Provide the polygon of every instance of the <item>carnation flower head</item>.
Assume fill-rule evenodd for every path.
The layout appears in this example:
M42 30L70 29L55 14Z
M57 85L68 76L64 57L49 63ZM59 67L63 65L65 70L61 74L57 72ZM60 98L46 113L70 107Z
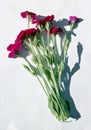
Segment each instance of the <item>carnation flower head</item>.
M35 19L33 22L34 25L35 23L38 24L43 24L43 25L47 22L52 22L54 19L54 15L50 15L52 16L47 16L41 19Z
M47 23L50 24L54 19L54 15L49 15L51 16L47 16L41 19L37 19L33 20L33 22L31 23L36 24L36 27L40 29L43 29Z
M63 33L63 30L61 28L55 27L53 27L51 28L49 33L52 34Z
M21 17L23 18L27 18L27 16L30 16L30 19L33 20L35 19L36 15L35 13L27 11L23 11L25 12L21 12Z
M29 35L33 35L31 36L36 35L34 34L38 32L38 29L33 28L29 28L31 29L22 30L18 35L15 41L16 42L24 40L22 39Z
M23 47L22 42L23 44L23 39L27 37L25 36L34 36L35 34L38 30L39 29L32 28L30 29L22 30L18 35L16 39L14 44L10 44L7 48L8 52L9 50L10 52L8 56L10 58L14 58L15 57L17 52L20 52L21 48Z
M79 22L79 18L75 16L70 16L68 21L69 23L70 24L74 22Z
M11 44L7 47L8 52L9 50L10 52L8 55L9 58L15 58L16 56L17 51L18 52L18 54L21 49L21 44L19 42L15 42L17 43Z

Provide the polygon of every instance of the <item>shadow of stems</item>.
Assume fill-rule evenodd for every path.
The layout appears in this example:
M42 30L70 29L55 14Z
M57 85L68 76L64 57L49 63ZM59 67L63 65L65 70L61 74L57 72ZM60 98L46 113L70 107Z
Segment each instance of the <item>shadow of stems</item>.
M77 46L78 61L78 63L77 61L71 70L70 66L68 64L68 57L66 57L65 68L61 78L62 78L61 81L62 84L61 85L63 91L61 91L62 97L69 102L70 106L70 117L77 119L79 119L81 116L77 109L73 100L70 93L70 85L72 77L80 68L81 57L83 49L82 44L79 42Z

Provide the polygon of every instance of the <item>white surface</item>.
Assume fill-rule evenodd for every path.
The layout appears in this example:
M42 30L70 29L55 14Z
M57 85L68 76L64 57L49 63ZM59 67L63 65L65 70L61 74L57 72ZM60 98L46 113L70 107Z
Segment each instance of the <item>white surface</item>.
M21 0L23 1L15 0L0 0L0 130L57 130L91 130L91 100L90 102L91 96L91 41L90 43L91 35L91 7L90 0L44 0ZM73 43L70 47L69 51L70 59L70 64L72 67L77 60L76 48L79 41L83 47L83 52L82 54L80 68L74 75L71 82L70 88L71 94L76 106L77 110L80 112L81 116L77 121L73 121L69 123L61 123L56 120L51 114L47 106L47 99L40 85L36 79L27 72L26 72L22 66L23 61L19 59L8 59L7 54L6 48L9 44L13 42L17 35L19 31L27 27L26 21L20 17L20 13L25 10L29 10L38 14L45 15L54 14L56 17L56 19L68 18L71 15L75 15L85 20L80 23L78 27L75 31L77 36L73 38Z

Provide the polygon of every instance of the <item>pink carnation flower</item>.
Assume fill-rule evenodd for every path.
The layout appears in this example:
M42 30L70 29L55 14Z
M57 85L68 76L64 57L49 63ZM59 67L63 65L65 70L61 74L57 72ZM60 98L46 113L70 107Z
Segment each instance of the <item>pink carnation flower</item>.
M75 16L70 16L68 21L70 25L72 22L79 22L79 18Z

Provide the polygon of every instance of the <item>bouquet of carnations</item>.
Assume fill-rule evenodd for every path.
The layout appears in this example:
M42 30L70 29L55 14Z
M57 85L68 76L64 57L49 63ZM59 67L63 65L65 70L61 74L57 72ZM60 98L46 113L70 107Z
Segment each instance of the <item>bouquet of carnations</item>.
M28 21L28 28L24 30L21 31L18 35L14 43L15 44L10 44L7 48L8 52L9 50L10 52L8 56L10 58L15 58L19 57L24 59L25 60L27 64L25 65L24 63L24 68L27 70L38 79L48 99L48 106L53 115L60 121L66 121L70 116L70 103L62 97L61 91L62 92L63 91L62 88L62 75L64 71L65 67L66 57L67 59L67 53L70 43L70 37L71 33L75 26L75 24L79 22L79 18L78 18L75 16L70 16L68 21L69 30L64 32L62 27L57 26L56 21L54 21L54 15L47 16L45 17L38 15L35 14L35 13L27 11L23 12L21 14L22 17L27 19ZM30 24L34 24L34 28L30 28ZM59 36L59 40L57 40L58 38Z

